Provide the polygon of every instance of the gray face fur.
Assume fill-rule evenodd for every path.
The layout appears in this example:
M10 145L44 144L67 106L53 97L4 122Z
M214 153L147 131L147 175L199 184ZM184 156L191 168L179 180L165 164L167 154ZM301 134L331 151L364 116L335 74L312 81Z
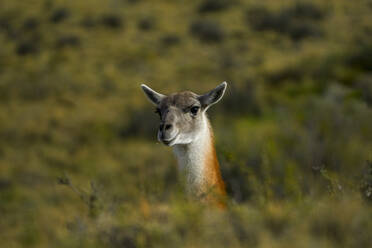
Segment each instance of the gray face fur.
M167 96L159 93L155 91L143 84L141 86L148 99L156 106L156 111L160 117L160 124L158 132L158 140L167 145L172 146L178 144L188 144L194 141L206 127L206 118L205 113L208 108L219 101L222 97L228 84L224 82L214 89L203 95L198 95L192 92L188 91L178 93L174 93Z

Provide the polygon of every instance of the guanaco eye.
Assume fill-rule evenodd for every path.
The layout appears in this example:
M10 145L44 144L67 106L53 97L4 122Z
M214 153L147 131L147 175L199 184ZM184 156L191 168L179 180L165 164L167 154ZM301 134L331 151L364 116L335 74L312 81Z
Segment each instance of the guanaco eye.
M196 115L198 113L199 107L198 106L194 106L190 108L190 110L191 114Z

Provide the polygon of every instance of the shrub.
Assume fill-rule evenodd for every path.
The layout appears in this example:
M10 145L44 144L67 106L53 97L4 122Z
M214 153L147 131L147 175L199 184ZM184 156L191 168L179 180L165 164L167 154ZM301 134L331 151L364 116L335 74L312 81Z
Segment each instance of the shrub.
M113 29L118 29L122 27L123 25L123 21L121 17L111 14L106 14L102 16L101 22L103 25L104 26Z
M55 10L54 10L50 18L50 21L54 23L59 23L67 19L70 15L70 11L68 9L64 8L59 8Z
M152 30L155 26L155 19L151 17L147 17L140 19L137 25L139 29L143 31L147 31Z
M212 12L221 11L227 8L231 5L231 1L227 0L205 0L199 5L198 10L199 13L203 13Z
M251 7L246 13L246 19L251 28L257 31L272 31L286 35L295 41L301 40L308 37L315 37L320 36L322 32L317 22L325 16L324 12L313 4L307 3L298 3L298 4L284 8L277 13L269 10L262 6Z
M29 17L31 18L27 18L24 22L23 25L23 29L27 31L29 30L33 30L37 28L38 27L40 23L38 19L34 17Z
M262 6L256 6L248 9L246 13L246 20L251 27L252 28L257 31L274 30L280 30L280 26L285 25L280 23L281 20L275 15L272 13L266 8Z
M192 35L196 37L202 41L208 43L214 43L221 42L224 38L224 32L219 24L216 22L208 20L197 20L191 24L190 30Z
M368 75L363 75L361 78L356 81L356 87L360 92L362 99L363 100L368 104L366 105L372 106L372 74L366 74Z
M32 41L31 40L29 41L20 42L17 46L16 51L17 55L22 56L33 54L36 54L39 50L39 49L36 44Z
M325 16L325 12L321 9L313 4L309 2L298 2L288 7L283 10L281 14L283 16L288 16L292 18L309 19L316 20L323 19Z
M164 35L161 39L161 43L166 47L174 46L180 43L181 41L180 37L174 34L168 34Z
M372 68L372 47L371 43L367 41L367 42L360 44L354 44L356 45L356 49L348 52L350 52L350 53L347 57L345 63L349 66L354 68L358 70L367 70L371 68Z

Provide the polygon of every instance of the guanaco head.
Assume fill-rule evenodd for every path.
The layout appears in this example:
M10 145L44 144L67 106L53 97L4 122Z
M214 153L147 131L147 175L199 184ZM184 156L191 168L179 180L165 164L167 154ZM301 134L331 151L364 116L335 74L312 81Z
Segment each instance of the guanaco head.
M144 84L141 85L144 92L147 97L156 107L156 112L160 118L160 123L158 133L158 140L169 146L180 144L188 144L196 140L200 133L204 131L206 127L205 114L206 110L212 105L218 102L222 98L227 86L227 82L224 82L215 88L201 96L190 91L186 91L167 95L160 94Z

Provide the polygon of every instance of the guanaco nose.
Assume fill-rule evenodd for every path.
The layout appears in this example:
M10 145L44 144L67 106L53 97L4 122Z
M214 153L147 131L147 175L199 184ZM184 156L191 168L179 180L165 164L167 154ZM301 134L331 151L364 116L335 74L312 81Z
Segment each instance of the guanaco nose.
M165 132L163 131L168 131L172 129L173 125L168 123L169 124L160 124L159 129L160 131Z

